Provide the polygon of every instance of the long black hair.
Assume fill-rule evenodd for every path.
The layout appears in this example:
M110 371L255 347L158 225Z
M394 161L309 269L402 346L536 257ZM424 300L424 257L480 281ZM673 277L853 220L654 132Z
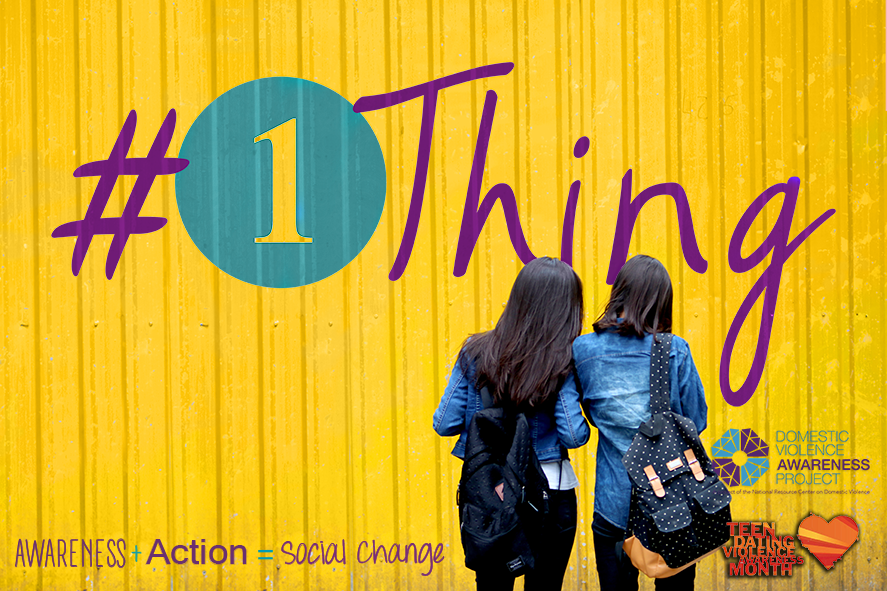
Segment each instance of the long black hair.
M494 329L469 337L463 346L459 360L464 372L474 360L477 388L488 387L495 402L509 400L517 406L538 407L559 389L571 366L573 341L581 331L583 315L582 282L571 267L558 259L542 257L530 261L518 274L503 312Z
M602 314L593 324L594 331L598 333L612 328L621 334L642 337L649 333L670 333L672 329L672 315L673 293L670 278L665 268L659 260L645 255L637 255L627 261L617 275L611 291L610 298ZM620 315L623 320L618 322Z

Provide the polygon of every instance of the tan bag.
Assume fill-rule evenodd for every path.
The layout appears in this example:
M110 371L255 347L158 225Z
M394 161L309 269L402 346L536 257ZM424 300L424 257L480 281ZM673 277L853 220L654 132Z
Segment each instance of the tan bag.
M684 570L716 552L721 548L717 548L687 564L675 569L668 567L661 555L646 549L635 536L631 536L623 542L623 550L630 558L634 566L641 572L651 578L668 578Z
M651 349L650 403L651 419L641 425L622 461L630 478L632 487L624 551L640 571L652 578L666 578L678 573L724 546L730 539L730 492L714 471L692 421L670 410L669 356L672 334L661 334L659 343L654 339Z

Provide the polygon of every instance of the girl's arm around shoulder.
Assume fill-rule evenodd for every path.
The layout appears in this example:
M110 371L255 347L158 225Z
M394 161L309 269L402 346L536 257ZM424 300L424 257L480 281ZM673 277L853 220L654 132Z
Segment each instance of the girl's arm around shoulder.
M676 350L676 358L678 362L677 373L678 388L682 415L692 420L696 426L698 433L702 433L707 426L707 406L703 386L692 356L690 352L689 344L683 339L675 336L674 343Z
M577 448L587 443L590 436L590 428L582 412L579 390L577 386L575 372L571 371L565 379L564 383L557 395L554 415L560 441L568 448Z
M460 360L457 358L443 395L438 407L433 416L433 428L440 436L453 436L461 434L464 429L464 425L469 396L474 390L472 382L463 372Z

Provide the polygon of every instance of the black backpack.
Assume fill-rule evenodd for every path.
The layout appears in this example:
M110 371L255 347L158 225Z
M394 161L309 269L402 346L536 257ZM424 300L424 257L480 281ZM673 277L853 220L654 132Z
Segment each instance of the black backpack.
M631 479L632 487L629 521L623 548L637 568L651 577L662 578L670 576L688 567L724 545L729 539L730 493L713 470L692 420L672 412L670 406L670 386L669 355L673 334L654 335L651 353L651 419L641 425L622 461Z
M466 567L473 570L486 569L507 571L516 576L534 568L534 555L539 549L535 547L548 509L549 485L533 448L527 417L514 409L494 405L486 387L481 392L484 409L473 414L467 433L466 449L457 496Z

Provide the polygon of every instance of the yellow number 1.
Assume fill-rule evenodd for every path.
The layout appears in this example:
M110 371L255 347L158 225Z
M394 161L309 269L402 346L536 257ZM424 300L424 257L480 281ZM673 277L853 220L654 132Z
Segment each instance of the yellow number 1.
M255 137L254 143L266 140L271 141L273 151L272 198L272 229L268 235L254 238L256 243L312 243L312 238L299 235L296 222L296 119L293 118Z

